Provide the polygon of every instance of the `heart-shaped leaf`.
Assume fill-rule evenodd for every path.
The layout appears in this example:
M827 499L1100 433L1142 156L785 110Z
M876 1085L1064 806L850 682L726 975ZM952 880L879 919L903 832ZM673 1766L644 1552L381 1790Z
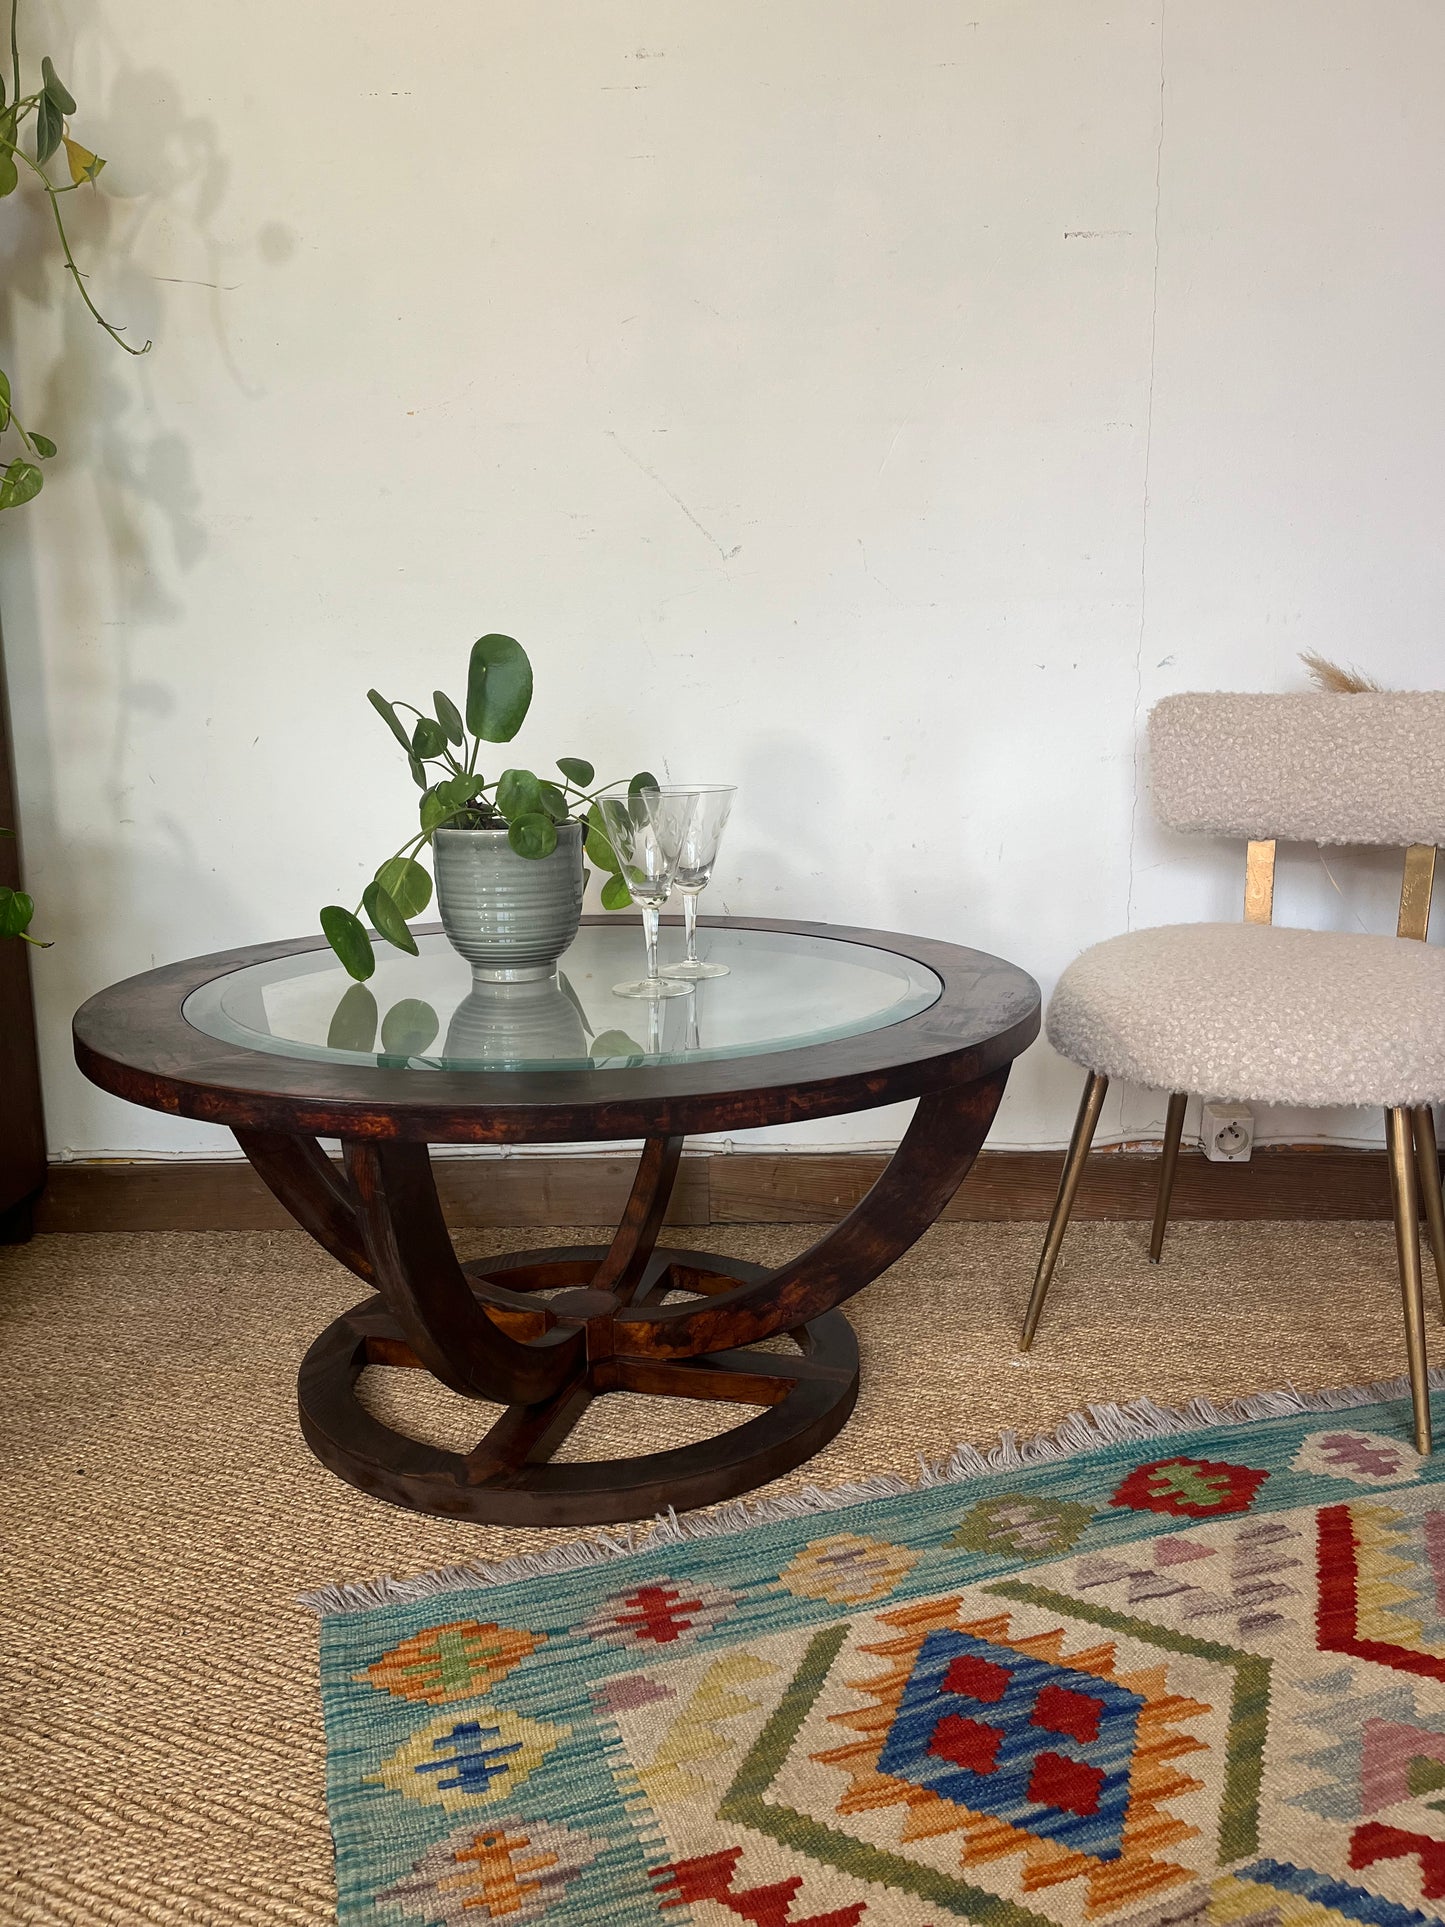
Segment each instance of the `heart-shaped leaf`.
M44 96L51 101L61 114L73 114L76 110L76 101L58 77L50 57L44 56L41 63Z
M368 1054L374 1049L378 1020L378 1009L374 995L364 983L357 982L352 984L340 999L332 1015L327 1036L327 1048Z
M435 716L445 732L448 740L455 746L461 745L464 740L464 730L462 717L455 704L443 691L435 690L433 694Z
M510 822L508 828L508 843L519 856L538 860L549 855L557 848L557 832L552 820L544 814L538 812L519 816Z
M373 880L363 891L363 906L377 931L392 945L412 955L418 955L417 943L395 901L381 884Z
M592 784L595 776L595 767L584 759L565 757L557 760L557 767L567 779L579 788L586 789Z
M400 745L410 754L412 749L411 739L398 717L392 704L374 688L367 691L368 700L387 724Z
M634 901L622 875L610 875L602 886L600 901L604 910L613 911L625 909Z
M498 782L496 793L496 806L503 817L510 821L522 816L537 813L543 810L540 781L531 770L510 768L504 771Z
M0 937L17 937L26 931L33 917L35 908L32 898L24 892L6 887L0 887Z
M63 141L72 183L77 186L87 182L93 182L106 165L105 160L68 136L64 136Z
M617 1030L609 1030L594 1036L588 1052L593 1060L640 1059L646 1055L644 1048L627 1034Z
M43 484L43 473L36 465L20 457L15 457L0 475L0 510L18 507L38 494Z
M418 717L414 727L410 745L411 753L420 761L441 756L446 746L446 732L441 724L428 717Z
M390 859L377 870L375 880L390 897L403 917L409 919L421 914L428 907L432 894L432 880L425 868L411 857L399 856Z
M657 790L660 786L656 777L649 772L643 771L633 776L629 784L629 795L635 795L644 790Z
M36 119L36 146L35 159L42 168L58 147L63 136L63 111L48 93L42 92L37 104Z
M451 809L460 809L469 805L483 787L482 780L474 775L460 774L443 780L436 786L438 794Z
M36 452L41 458L46 459L53 457L57 451L56 445L49 437L34 431L30 431L30 439Z
M331 905L320 910L320 923L330 945L349 975L360 982L369 978L375 970L375 957L370 939L364 927L355 915L341 906Z
M385 1053L414 1058L425 1052L438 1034L439 1020L436 1012L429 1003L418 999L403 999L388 1009L381 1023L381 1043Z
M4 198L14 191L18 184L18 166L12 155L7 151L0 154L0 198Z
M456 806L442 794L444 784L428 788L419 800L419 816L422 830L429 835L438 827L445 823L455 812Z
M532 697L533 677L530 661L519 643L507 636L492 633L475 641L470 655L465 723L474 735L491 742L509 741L516 735L526 717Z

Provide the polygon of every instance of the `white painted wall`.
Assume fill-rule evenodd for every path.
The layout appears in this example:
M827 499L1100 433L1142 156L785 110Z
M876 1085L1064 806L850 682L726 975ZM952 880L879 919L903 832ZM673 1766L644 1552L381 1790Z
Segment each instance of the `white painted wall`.
M533 652L540 696L518 749L739 780L743 793L715 893L727 909L899 926L1001 950L1050 984L1077 949L1128 924L1236 913L1240 853L1163 838L1150 824L1136 746L1147 705L1172 688L1301 686L1300 648L1352 658L1401 687L1441 681L1445 131L1438 103L1445 16L1435 0L676 0L254 1L245 8L55 0L41 35L83 103L76 130L111 157L106 197L75 211L97 294L157 348L139 365L110 350L63 291L39 218L3 207L7 347L29 412L64 448L44 497L0 526L0 583L32 887L56 946L36 962L55 1154L223 1152L226 1134L119 1105L83 1084L69 1061L68 1015L91 990L160 960L308 929L319 901L353 895L413 803L362 692L457 684L473 636L504 628ZM994 1141L1051 1145L1066 1136L1078 1078L1040 1045L1017 1069ZM1301 855L1281 883L1280 914L1351 923L1315 857ZM1371 1136L1373 1120L1349 1113L1266 1119L1266 1135ZM1377 860L1330 862L1382 928L1390 883ZM787 1135L809 1143L879 1138L899 1122L885 1112ZM1130 1137L1158 1128L1160 1100L1125 1092L1107 1123Z

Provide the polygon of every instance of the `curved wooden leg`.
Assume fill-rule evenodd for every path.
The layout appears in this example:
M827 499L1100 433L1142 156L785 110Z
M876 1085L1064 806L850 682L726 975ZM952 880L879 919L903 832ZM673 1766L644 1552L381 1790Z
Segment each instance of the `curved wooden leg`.
M466 1396L506 1403L534 1403L551 1397L580 1370L585 1347L581 1332L571 1323L557 1324L534 1343L509 1336L478 1301L454 1252L437 1197L427 1147L423 1144L348 1140L344 1146L345 1160L368 1256L379 1291L407 1344L432 1374L451 1389Z
M342 1174L322 1150L316 1139L276 1132L236 1129L233 1133L250 1163L290 1215L331 1255L365 1281L374 1283L374 1275L352 1197Z
M623 1305L632 1301L653 1253L673 1190L685 1138L678 1136L649 1138L645 1143L625 1213L609 1251L591 1281L591 1289L612 1291Z
M676 1358L759 1342L817 1319L867 1285L909 1248L937 1218L970 1169L993 1121L1007 1080L1007 1068L981 1081L923 1097L893 1158L849 1216L795 1260L756 1282L711 1298L703 1305L633 1306L616 1320L616 1350L631 1357Z

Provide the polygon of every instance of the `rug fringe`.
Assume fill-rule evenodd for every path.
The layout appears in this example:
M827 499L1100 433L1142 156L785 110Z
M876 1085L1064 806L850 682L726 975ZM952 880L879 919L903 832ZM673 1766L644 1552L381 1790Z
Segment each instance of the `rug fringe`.
M1164 1408L1145 1397L1127 1404L1092 1405L1068 1415L1053 1432L1025 1439L1007 1431L987 1450L965 1443L941 1460L920 1459L917 1477L889 1473L824 1489L812 1486L768 1500L739 1499L681 1518L672 1508L647 1523L604 1529L549 1550L491 1562L481 1560L443 1567L409 1579L389 1577L325 1586L298 1596L299 1603L322 1617L412 1603L454 1590L474 1590L579 1570L676 1545L743 1532L760 1525L839 1510L925 1488L966 1483L990 1474L1075 1458L1110 1446L1215 1427L1314 1412L1336 1412L1408 1396L1410 1383L1404 1376L1360 1386L1306 1393L1292 1387L1219 1403L1198 1397L1179 1407ZM1445 1367L1429 1371L1431 1389L1445 1389Z

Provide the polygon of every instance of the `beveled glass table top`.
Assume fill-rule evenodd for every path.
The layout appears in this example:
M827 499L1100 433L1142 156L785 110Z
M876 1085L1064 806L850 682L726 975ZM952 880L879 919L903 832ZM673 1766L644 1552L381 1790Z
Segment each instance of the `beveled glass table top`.
M787 932L699 927L699 954L728 967L729 975L700 981L686 995L655 1003L615 997L611 986L640 976L644 941L637 917L621 913L610 923L584 925L551 979L505 985L473 983L470 968L439 933L418 935L418 958L379 947L376 972L366 984L353 984L328 948L246 966L201 985L184 1001L183 1017L199 1031L227 1043L298 1060L425 1070L535 1070L666 1065L795 1049L884 1028L929 1008L942 992L941 980L927 967L890 951L842 940ZM682 957L681 929L664 925L660 952L663 965Z

